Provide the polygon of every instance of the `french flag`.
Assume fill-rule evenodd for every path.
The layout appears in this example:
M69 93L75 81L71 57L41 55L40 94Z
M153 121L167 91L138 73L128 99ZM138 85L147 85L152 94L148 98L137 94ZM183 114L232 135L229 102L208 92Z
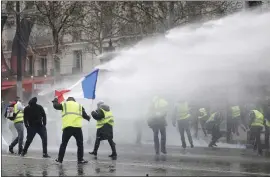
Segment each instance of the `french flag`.
M97 69L95 70L80 80L70 88L61 90L55 90L55 97L57 97L59 103L63 102L69 96L76 97L76 95L74 96L75 91L77 94L78 92L79 91L75 89L76 86L80 84L81 85L80 92L80 94L82 90L83 94L83 98L90 99L94 100L96 96L95 94L97 81L98 77L99 69Z

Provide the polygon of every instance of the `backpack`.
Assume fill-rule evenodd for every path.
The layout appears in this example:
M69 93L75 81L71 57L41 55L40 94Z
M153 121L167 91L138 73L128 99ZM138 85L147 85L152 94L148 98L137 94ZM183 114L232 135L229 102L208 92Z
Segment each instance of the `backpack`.
M11 120L15 120L16 117L19 112L19 110L16 114L14 111L14 107L7 107L6 116L6 118Z

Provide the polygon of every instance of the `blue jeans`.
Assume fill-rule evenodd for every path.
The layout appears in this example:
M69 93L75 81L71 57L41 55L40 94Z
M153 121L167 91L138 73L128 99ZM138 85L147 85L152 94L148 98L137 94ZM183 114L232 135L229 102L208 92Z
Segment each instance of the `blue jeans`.
M23 122L17 122L19 123L14 123L14 125L18 134L18 135L15 140L11 143L10 148L14 148L14 145L15 147L18 143L19 147L19 155L22 151L23 146L24 132L24 127Z

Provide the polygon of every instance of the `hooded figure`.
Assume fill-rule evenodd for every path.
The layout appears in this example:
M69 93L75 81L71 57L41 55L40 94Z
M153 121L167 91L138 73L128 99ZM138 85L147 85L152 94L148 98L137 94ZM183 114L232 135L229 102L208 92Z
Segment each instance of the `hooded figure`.
M46 114L42 106L38 104L37 103L37 98L35 97L33 97L29 102L27 107L25 107L24 112L24 122L25 126L27 129L27 136L26 141L22 154L22 156L25 156L27 153L28 149L34 138L37 132L39 134L42 140L43 153L43 157L45 158L49 158L50 157L47 153L47 134L46 125L47 121L46 118Z
M116 158L117 156L115 144L113 140L113 132L114 118L109 106L105 104L104 103L103 101L99 101L97 104L97 109L96 111L92 111L91 115L97 122L96 126L97 128L96 139L94 148L93 152L91 152L89 153L96 156L100 143L100 141L104 140L108 140L112 150L112 154L108 157Z

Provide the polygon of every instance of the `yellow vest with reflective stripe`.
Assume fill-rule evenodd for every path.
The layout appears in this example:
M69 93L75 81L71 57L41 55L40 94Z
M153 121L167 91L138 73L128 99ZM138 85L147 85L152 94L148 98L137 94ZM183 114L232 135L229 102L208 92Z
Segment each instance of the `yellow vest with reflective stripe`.
M23 111L21 111L18 112L18 109L17 106L18 108L17 104L17 102L14 106L14 112L16 115L17 111L18 113L16 116L16 118L12 121L15 123L22 122L23 121L23 117L24 115Z
M208 122L213 121L215 116L217 112L214 112L214 114L213 112L207 121Z
M186 119L190 117L189 111L189 107L187 102L183 102L185 103L180 103L178 106L178 110L179 120L181 120Z
M72 101L62 102L63 111L62 109L62 130L68 127L74 127L81 128L82 126L82 119L83 121L82 112L82 105L76 102Z
M199 111L201 114L202 115L198 116L199 119L203 118L207 116L207 112L205 108L200 108Z
M106 124L110 124L108 125L114 126L114 119L113 115L111 111L106 111L102 109L100 110L102 110L104 114L104 118L98 121L97 120L96 127L97 129L101 128Z
M240 110L239 106L233 106L232 108L231 106L232 112L232 118L235 118L240 117Z
M262 126L263 128L264 124L264 117L262 113L256 110L251 110L253 111L255 115L255 119L252 123L251 126Z

